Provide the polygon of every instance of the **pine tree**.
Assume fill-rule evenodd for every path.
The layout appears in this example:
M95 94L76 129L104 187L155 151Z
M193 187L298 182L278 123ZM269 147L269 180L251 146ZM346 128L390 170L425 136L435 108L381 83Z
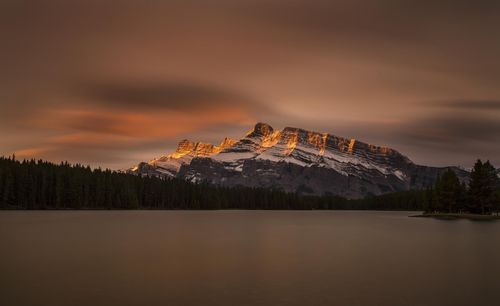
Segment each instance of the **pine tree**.
M467 210L467 186L464 181L460 185L460 186L457 199L457 211L461 213L462 213Z
M461 185L457 176L453 171L448 169L446 172L444 172L436 184L437 196L437 200L439 203L439 207L440 211L446 211L450 213L457 211L461 190Z
M498 187L498 179L495 168L491 165L489 161L483 164L481 160L477 160L471 173L471 178L469 186L469 206L471 211L482 214L491 213L496 202L495 194Z
M441 182L441 178L442 177L438 176L435 183L434 187L432 190L431 205L433 213L434 212L443 211L443 208L440 201L439 200L439 195L441 191L441 186L442 186Z
M495 193L494 212L495 211L498 216L500 213L500 187L498 187Z

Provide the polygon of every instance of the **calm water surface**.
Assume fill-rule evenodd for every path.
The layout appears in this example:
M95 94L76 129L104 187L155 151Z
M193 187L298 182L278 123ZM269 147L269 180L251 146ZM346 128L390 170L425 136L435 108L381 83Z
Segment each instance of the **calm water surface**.
M108 306L119 305L219 305L223 306L268 305L500 305L500 222L444 221L421 218L409 218L407 212L271 211L82 211L78 212L0 212L0 305L104 305Z

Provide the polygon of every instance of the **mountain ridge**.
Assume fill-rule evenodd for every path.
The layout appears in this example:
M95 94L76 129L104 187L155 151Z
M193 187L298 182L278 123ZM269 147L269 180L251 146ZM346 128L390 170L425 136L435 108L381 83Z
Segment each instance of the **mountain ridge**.
M238 140L226 138L218 145L182 140L175 152L152 160L147 163L141 163L128 171L140 175L150 175L164 177L178 177L194 182L206 182L218 185L275 188L290 192L319 195L330 194L353 198L357 198L391 192L425 188L431 185L439 174L447 169L453 169L462 180L467 180L468 173L456 167L429 167L414 164L409 158L392 148L373 145L351 138L340 137L327 133L321 133L288 126L279 131L268 124L259 122L243 137Z

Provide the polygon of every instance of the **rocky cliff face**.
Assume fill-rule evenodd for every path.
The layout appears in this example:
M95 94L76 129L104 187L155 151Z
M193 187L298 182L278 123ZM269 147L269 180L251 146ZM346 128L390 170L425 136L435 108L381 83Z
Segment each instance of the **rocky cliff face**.
M243 186L273 188L304 194L331 194L354 198L412 189L420 189L431 185L439 173L447 169L416 165L405 156L390 148L371 145L355 140L324 133L318 133L297 128L287 127L282 130L276 130L266 123L259 123L246 135L237 141L226 138L217 146L183 140L174 153L154 159L148 163L141 163L129 171L142 175L151 175L183 178L195 182L205 181L214 184L229 186ZM468 176L467 172L457 168L452 169L465 181Z
M175 152L167 155L161 156L152 160L147 163L143 162L128 170L129 173L134 173L142 175L147 175L171 177L176 177L181 166L190 163L193 158L202 157L207 157L212 156L220 152L226 148L230 147L236 143L236 141L227 137L217 146L211 144L199 142L193 142L186 139L180 141Z

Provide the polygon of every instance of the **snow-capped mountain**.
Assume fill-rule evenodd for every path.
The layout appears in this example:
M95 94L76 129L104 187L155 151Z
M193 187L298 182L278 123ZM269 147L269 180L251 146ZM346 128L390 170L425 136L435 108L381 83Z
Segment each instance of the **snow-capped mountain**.
M128 171L138 174L181 178L194 182L205 181L214 184L229 186L243 186L273 188L305 194L331 194L354 198L391 192L423 188L431 185L439 173L447 169L417 165L405 156L390 148L371 145L352 139L339 137L326 133L319 133L296 128L287 127L282 130L276 130L266 123L257 123L254 128L238 141L226 138L218 145L182 140L174 153L154 159L147 163L141 163ZM465 181L469 173L456 167L451 168Z

